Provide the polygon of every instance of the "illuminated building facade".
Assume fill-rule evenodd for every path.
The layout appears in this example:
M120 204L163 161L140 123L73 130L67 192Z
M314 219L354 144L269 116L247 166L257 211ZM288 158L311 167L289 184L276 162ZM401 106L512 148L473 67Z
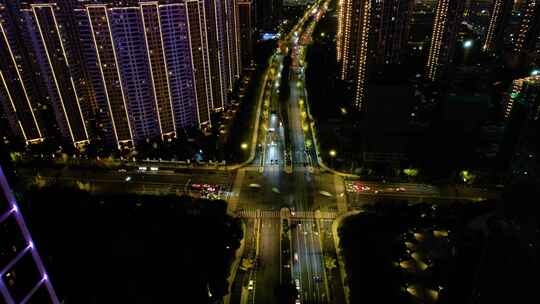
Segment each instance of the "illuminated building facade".
M60 304L35 245L32 240L30 233L26 225L16 201L14 195L9 186L1 167L0 168L0 280L0 303L12 304L19 303L49 303Z
M104 132L104 136L118 146L119 149L133 147L133 137L130 120L128 113L126 99L121 79L119 65L112 34L111 25L107 7L104 5L97 4L87 6L75 12L80 17L79 24L81 35L81 42L85 50L86 61L90 76L90 80L96 93L97 102L99 107L100 119L100 124Z
M240 0L238 4L240 25L241 49L242 50L241 59L244 68L248 68L252 66L253 60L253 34L254 36L253 29L254 31L253 22L253 9L251 0Z
M205 2L201 0L186 0L185 5L186 5L188 32L193 69L196 103L198 125L203 126L211 126L211 121L212 99L213 99L210 72L210 68L205 21Z
M176 127L170 91L169 74L166 62L164 49L163 36L163 32L161 26L159 7L157 2L141 2L140 6L142 17L149 64L150 68L151 82L153 85L153 91L157 109L157 114L160 133L162 139L172 138L176 137Z
M513 0L494 0L492 6L490 19L484 43L482 47L482 50L489 53L493 53L496 50L502 48L505 28L507 25L511 16L514 2Z
M431 81L435 81L439 79L447 67L452 63L456 45L456 37L459 26L463 19L465 5L465 1L459 0L439 0L436 7L432 33L426 69L426 78Z
M337 47L337 58L340 65L340 79L345 80L349 79L349 70L352 62L356 62L356 57L358 29L360 24L360 5L361 1L356 0L340 0L339 5L338 30L336 41Z
M226 32L222 29L225 24L224 5L223 6L224 1L216 0L206 0L204 5L205 11L206 26L208 54L210 68L210 72L212 95L212 110L221 110L225 105L225 101L227 93L226 86L226 79L227 75L225 67L225 52L223 52L226 41L225 36Z
M161 136L160 131L159 116L157 112L156 102L153 87L149 57L145 41L145 36L146 30L144 26L140 8L132 6L127 7L115 6L109 10L111 23L112 35L114 40L120 73L130 121L133 132L134 142L139 143Z
M165 54L169 76L170 91L176 128L179 129L198 125L197 116L197 105L194 101L196 100L193 73L193 69L187 21L187 15L186 8L184 3L172 3L159 6Z
M539 178L540 168L538 158L540 151L540 76L530 76L513 81L511 91L504 105L505 127L505 140L502 146L502 151L503 159L509 160L509 167L512 178Z
M336 40L337 58L340 66L339 75L340 79L348 81L352 80L355 84L355 92L354 103L358 109L363 109L367 96L367 85L370 74L377 65L394 64L400 64L403 60L408 38L410 19L413 7L413 0L386 0L382 1L368 0L340 0L338 15L338 32Z
M52 105L57 123L52 128L58 130L68 142L80 146L94 139L120 149L129 148L153 138L172 139L180 128L210 126L212 112L222 110L228 103L228 97L241 73L241 48L238 0L139 0L117 1L85 0L58 0L32 4L13 4L14 17L9 18L16 26L9 25L0 6L3 33L0 37L1 69L4 81L0 82L0 99L14 133L27 143L41 141L48 134L41 134L46 127L39 125L40 117L34 113L38 105ZM32 52L17 49L16 40L21 40ZM12 28L21 28L24 35L10 33ZM28 69L34 78L17 75ZM36 64L21 63L21 58L28 58ZM30 90L35 85L39 89Z
M528 112L531 116L532 119L537 120L540 118L540 76L532 76L514 80L512 86L511 92L504 106L504 115L505 119L509 119L517 103L524 105L528 108Z
M226 51L226 59L228 63L225 66L228 75L227 80L228 86L231 91L234 86L235 80L239 78L242 71L242 63L240 59L240 21L238 13L238 0L230 0L224 1L225 9L225 21L226 45L225 43Z
M13 32L14 26L7 17L6 7L0 4L0 99L4 111L7 115L11 128L18 137L26 144L41 142L44 135L38 122L37 115L34 109L36 107L35 102L31 97L35 97L28 85L29 81L22 76L21 67L24 66L20 61L21 57L14 55L20 53L10 41L14 41L13 36L17 35Z
M540 33L540 0L531 0L526 3L522 13L522 20L521 18L519 29L517 33L514 45L513 50L515 54L521 54L525 51L534 49L537 40Z
M40 71L47 90L47 98L51 100L57 120L57 125L62 136L77 147L83 146L90 141L87 129L87 122L82 112L81 101L79 97L69 61L65 45L66 38L62 27L55 16L59 8L54 4L33 4L21 9L21 14L25 24L27 32L32 40L32 48L36 55Z
M358 36L356 62L354 63L356 67L356 80L355 78L356 86L354 104L357 109L361 111L362 110L367 98L368 62L369 53L374 51L371 47L372 41L371 28L373 25L373 21L374 1L368 0L367 1L363 1L359 20L360 22Z
M411 15L414 7L414 0L386 0L381 2L376 8L376 13L375 30L378 31L377 38L376 58L377 64L401 64L404 59L409 35Z

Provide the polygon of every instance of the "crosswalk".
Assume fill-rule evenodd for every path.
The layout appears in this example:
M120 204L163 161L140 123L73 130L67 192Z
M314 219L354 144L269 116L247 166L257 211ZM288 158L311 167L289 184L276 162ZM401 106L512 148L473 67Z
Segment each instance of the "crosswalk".
M249 210L238 210L236 213L237 216L243 218L285 218L310 219L320 218L323 219L333 219L337 217L338 213L331 211L305 211L289 212L288 210L284 211L272 210L257 210L251 209Z

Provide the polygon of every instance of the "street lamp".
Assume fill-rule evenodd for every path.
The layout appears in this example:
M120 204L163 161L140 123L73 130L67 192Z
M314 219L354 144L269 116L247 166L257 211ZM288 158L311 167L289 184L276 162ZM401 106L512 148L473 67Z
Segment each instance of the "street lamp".
M473 45L473 41L471 40L466 40L465 42L464 40L463 47L466 49L468 49L472 47Z
M334 163L334 158L336 157L337 153L334 149L333 149L329 151L329 155L331 156L331 164L332 168L334 166L333 161Z
M243 150L247 150L248 146L248 144L246 143L242 143L241 146L242 151Z
M536 76L540 75L540 69L536 69L531 72L531 76Z

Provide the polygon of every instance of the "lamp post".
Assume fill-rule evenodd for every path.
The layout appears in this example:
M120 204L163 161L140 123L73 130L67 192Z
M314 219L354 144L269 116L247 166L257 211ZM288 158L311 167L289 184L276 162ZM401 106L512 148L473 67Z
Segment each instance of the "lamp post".
M333 149L329 151L329 155L331 156L331 166L334 167L333 161L334 163L334 158L336 157L337 153L334 149Z

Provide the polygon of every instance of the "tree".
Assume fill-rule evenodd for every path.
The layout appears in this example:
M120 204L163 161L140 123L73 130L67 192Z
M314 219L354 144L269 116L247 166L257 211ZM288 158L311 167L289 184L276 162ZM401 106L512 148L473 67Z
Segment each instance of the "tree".
M414 178L418 175L419 171L418 169L414 168L407 168L403 170L403 173L408 176L409 179L413 179Z
M240 268L240 269L244 271L248 271L248 270L253 268L253 260L248 258L244 258L243 260L242 258L242 262Z
M325 268L329 271L331 271L337 267L336 264L336 259L332 257L328 256L325 256L324 260L325 264Z

